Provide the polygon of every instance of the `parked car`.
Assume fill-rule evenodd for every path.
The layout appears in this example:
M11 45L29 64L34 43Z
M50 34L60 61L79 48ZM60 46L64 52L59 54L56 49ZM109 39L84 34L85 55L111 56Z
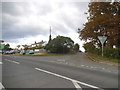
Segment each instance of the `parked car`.
M4 54L10 54L10 52L9 51L5 51Z
M15 54L14 50L8 50L10 51L5 51L4 54Z
M34 54L34 52L35 51L31 50L30 49L29 54Z
M25 50L21 50L20 54L25 55L26 54Z
M20 53L20 50L14 50L15 53Z
M15 54L15 51L14 50L10 50L9 53L10 54Z

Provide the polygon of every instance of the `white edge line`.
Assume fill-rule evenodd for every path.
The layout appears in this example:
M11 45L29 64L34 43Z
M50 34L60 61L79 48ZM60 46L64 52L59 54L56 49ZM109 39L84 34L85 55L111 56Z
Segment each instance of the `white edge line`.
M69 78L58 74L47 71L39 68L35 68L36 70L44 72L52 75L66 79L70 81L78 83L89 87L98 89L103 90L100 88L89 84L83 83L85 82L80 82L80 81Z
M72 81L72 82L76 88L80 88L83 89L79 86L81 85L78 85L78 83L74 81Z

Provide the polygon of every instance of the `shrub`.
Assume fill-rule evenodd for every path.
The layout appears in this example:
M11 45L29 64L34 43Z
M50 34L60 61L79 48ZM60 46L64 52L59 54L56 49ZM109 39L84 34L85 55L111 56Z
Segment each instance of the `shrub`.
M104 57L115 59L120 59L120 48L114 48L108 47L104 47L103 53L104 55ZM87 52L95 54L100 55L101 55L102 50L100 47L100 49L95 47L92 43L93 42L91 42L84 44L83 48L84 47L86 51Z
M114 48L108 47L104 47L104 56L110 58L120 59L120 48Z

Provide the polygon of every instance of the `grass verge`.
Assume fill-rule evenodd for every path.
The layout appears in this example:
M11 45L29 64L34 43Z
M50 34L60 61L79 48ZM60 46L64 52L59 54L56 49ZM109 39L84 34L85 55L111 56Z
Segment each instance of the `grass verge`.
M64 55L62 54L50 53L46 53L44 54L37 54L39 55L34 54L30 54L20 55L20 54L17 56L51 56L60 55Z
M99 59L105 61L115 62L116 63L120 63L120 59L115 59L104 57L94 54L89 53L89 55L96 59Z

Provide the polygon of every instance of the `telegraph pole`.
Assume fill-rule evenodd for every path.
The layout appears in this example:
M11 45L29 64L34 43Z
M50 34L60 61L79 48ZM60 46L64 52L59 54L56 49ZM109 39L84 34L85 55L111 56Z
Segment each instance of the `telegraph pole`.
M50 28L50 33L49 38L49 42L52 40L51 35L51 25Z

